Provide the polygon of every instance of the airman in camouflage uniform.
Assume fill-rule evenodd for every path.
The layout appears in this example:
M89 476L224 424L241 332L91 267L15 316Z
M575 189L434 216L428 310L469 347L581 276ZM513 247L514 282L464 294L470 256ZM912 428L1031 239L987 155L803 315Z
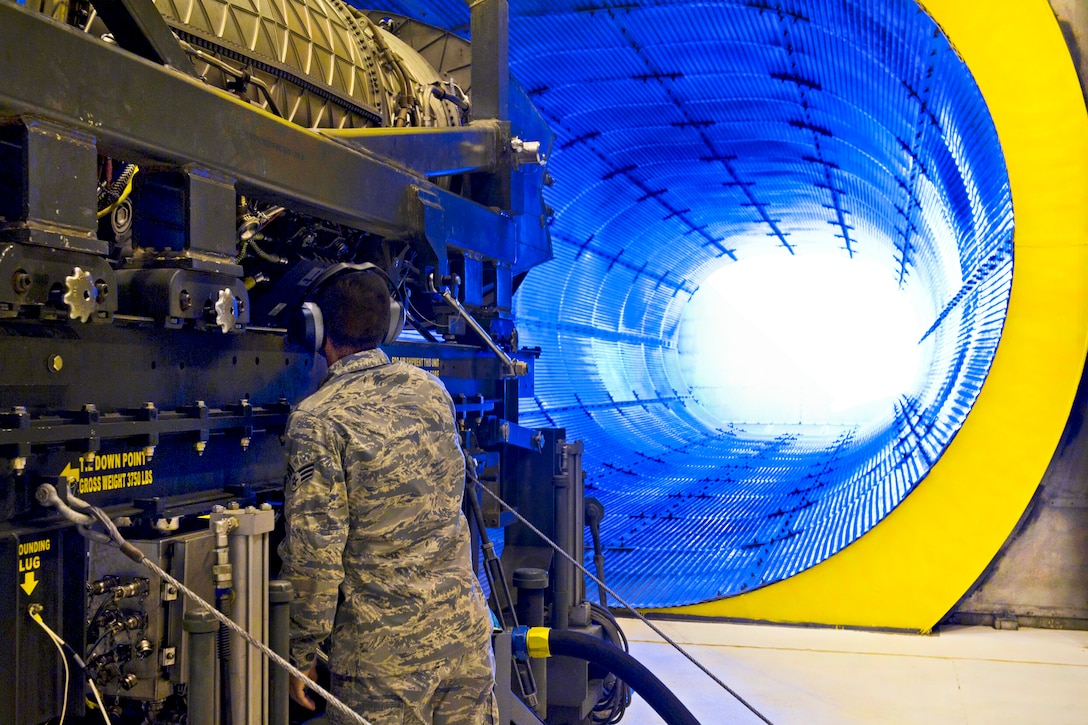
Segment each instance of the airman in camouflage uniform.
M450 396L438 380L422 369L390 360L382 350L368 349L335 360L317 392L299 404L289 418L287 430L288 473L285 488L286 537L279 550L285 566L281 575L294 584L295 598L291 607L291 658L303 670L311 668L317 647L331 634L331 692L373 724L496 724L498 719L494 696L494 666L489 643L491 619L471 564L469 534L460 506L464 482L464 465ZM341 714L328 708L331 723L346 722Z

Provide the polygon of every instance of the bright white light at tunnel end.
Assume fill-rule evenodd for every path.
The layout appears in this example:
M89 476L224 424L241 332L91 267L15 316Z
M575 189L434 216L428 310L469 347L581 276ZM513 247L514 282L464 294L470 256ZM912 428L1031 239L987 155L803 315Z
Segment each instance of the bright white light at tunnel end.
M845 254L763 255L727 265L706 278L682 315L678 346L682 370L698 401L723 421L792 424L871 424L892 415L892 402L911 391L917 382L924 351L919 341L925 329L918 316L924 307L908 288L900 288L896 278L886 266Z

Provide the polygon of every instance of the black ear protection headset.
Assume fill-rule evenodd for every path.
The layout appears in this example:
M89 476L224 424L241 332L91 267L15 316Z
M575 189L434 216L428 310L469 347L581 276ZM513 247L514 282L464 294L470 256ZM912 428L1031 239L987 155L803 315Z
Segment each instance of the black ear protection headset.
M340 263L330 267L321 274L309 285L301 309L300 328L297 333L306 349L315 352L320 351L325 343L325 329L324 316L315 299L323 288L346 275L357 273L374 273L385 281L389 291L389 325L379 345L387 345L396 340L403 328L405 320L405 310L400 300L397 287L386 271L374 264L366 263L362 264Z

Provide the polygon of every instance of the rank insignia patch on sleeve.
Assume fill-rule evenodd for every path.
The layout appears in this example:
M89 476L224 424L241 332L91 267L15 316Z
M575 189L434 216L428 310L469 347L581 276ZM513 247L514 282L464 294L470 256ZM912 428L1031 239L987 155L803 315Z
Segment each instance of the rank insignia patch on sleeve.
M290 491L295 491L304 483L312 479L314 472L314 465L311 461L296 470L293 465L289 463L286 475L286 483Z

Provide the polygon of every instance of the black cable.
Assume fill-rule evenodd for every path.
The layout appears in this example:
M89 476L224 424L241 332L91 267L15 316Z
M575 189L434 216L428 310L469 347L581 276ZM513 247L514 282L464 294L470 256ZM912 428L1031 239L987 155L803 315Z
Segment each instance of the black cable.
M230 661L231 655L230 630L221 622L217 634L217 654L219 662L220 688L220 725L232 725L233 719L231 691L231 672ZM219 612L230 618L230 598L228 594L218 595L216 605Z
M698 720L668 688L643 665L630 655L619 648L598 638L576 631L550 629L548 635L548 645L550 656L568 656L582 659L605 668L630 685L665 721L667 725L700 725Z
M600 525L605 513L604 507L599 500L593 497L586 497L584 501L584 516L586 525L590 528L592 538L594 555L593 560L597 576L601 581L605 581L603 548L601 540ZM604 590L598 586L598 595L601 607L607 607L607 596Z
M444 325L434 320L428 318L413 304L412 304L410 296L406 298L408 308L413 318L426 325L432 326L438 329L445 328L449 328L448 324Z
M90 620L90 624L96 624L105 611L107 606L113 602L111 591L102 594L103 598ZM99 641L95 643L95 648L101 641L102 637L99 637Z
M613 725L620 722L631 702L631 687L613 673L608 673L602 684L602 694L592 711L592 720L595 725ZM590 601L590 622L600 625L607 641L629 653L629 644L624 633L610 610Z
M433 344L440 344L438 340L434 336L426 327L424 323L419 321L414 315L410 314L409 313L408 318L412 323L414 329L427 341Z
M86 656L89 662L93 659L94 654L102 643L109 637L114 637L113 633L107 630L107 631L101 634L89 650L87 650Z

